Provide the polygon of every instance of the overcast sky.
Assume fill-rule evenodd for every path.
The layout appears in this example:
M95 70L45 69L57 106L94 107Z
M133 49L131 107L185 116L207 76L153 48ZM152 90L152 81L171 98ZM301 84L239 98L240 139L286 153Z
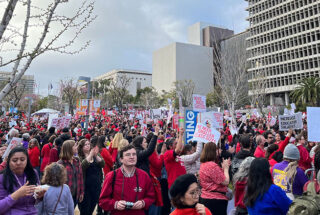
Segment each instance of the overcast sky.
M152 73L152 52L169 44L175 42L187 42L187 27L199 21L231 29L238 33L243 31L249 26L245 19L248 15L245 9L248 3L244 0L96 0L95 12L98 16L97 20L82 34L82 39L88 39L92 41L90 47L80 54L73 56L52 53L41 56L35 60L26 74L33 74L38 85L35 91L43 95L47 95L48 84L52 83L54 90L58 89L58 84L59 80L68 77L88 76L92 78L107 72L113 69L126 69L143 70Z

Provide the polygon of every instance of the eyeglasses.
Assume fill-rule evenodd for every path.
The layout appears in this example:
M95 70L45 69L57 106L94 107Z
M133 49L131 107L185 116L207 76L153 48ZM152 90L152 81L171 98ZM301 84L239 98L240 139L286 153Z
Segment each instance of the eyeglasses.
M136 155L136 153L127 153L123 155L126 157L132 157L130 156L135 157Z
M194 199L199 197L201 193L201 191L198 187L198 189L194 190L189 193L192 197L193 199L194 197Z

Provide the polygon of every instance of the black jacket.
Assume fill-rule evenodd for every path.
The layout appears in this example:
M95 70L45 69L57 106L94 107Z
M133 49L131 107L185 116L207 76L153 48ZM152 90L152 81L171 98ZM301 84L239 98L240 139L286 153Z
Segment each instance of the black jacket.
M147 149L143 149L142 146L136 147L137 157L137 162L136 167L141 169L148 173L150 175L149 159L148 159L151 154L155 151L156 144L157 142L157 138L159 138L155 135L154 134L149 144Z
M237 153L235 157L234 157L232 161L231 168L232 175L234 175L237 171L239 169L240 165L244 159L250 156L252 156L251 151L248 151L241 149L238 154Z

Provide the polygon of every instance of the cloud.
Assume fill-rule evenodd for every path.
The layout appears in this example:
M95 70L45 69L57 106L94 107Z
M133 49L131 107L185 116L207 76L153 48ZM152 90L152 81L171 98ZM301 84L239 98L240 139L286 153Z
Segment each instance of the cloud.
M53 83L55 90L58 86L57 81L66 77L76 77L83 75L93 77L97 76L116 68L142 70L152 72L152 52L169 44L175 42L187 42L187 27L197 22L202 21L208 23L233 29L237 32L244 31L248 24L245 20L247 13L244 9L248 3L243 0L204 0L200 1L188 0L179 0L175 1L169 0L140 0L136 1L128 0L96 0L95 12L98 16L95 22L90 25L80 37L78 42L81 44L87 40L91 40L91 46L78 55L73 56L63 55L55 53L47 53L41 56L34 61L27 73L35 75L36 82L40 84L40 92L45 92L49 83ZM66 7L61 9L65 12L72 11L76 0L72 0L72 7Z

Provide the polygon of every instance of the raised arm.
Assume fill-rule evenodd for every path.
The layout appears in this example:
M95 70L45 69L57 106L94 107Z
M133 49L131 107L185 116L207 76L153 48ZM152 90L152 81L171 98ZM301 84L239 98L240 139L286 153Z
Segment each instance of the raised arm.
M179 135L177 144L175 149L175 153L178 154L180 154L182 151L184 146L183 143L183 138L184 130L182 127L179 131Z

